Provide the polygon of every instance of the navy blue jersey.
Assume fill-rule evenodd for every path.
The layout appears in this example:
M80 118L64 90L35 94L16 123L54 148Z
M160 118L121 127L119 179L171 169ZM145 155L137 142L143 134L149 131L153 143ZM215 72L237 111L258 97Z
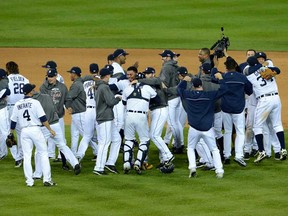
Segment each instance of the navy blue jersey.
M185 110L188 117L188 121L189 125L197 130L202 131L207 131L212 128L214 120L215 101L225 94L227 91L227 87L224 81L220 81L220 88L216 91L204 91L186 90L187 82L185 81L181 81L177 88L179 94L182 99L186 102Z

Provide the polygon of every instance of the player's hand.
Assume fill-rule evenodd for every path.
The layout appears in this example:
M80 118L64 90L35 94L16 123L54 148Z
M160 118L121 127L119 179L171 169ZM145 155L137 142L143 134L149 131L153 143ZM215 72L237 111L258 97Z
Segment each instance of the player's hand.
M265 67L266 67L270 64L266 61L264 62L263 62L262 66Z
M51 129L50 131L51 137L55 137L56 134L54 130Z
M137 68L139 67L139 62L137 61L132 65Z
M118 94L114 96L116 97L114 98L120 98L118 99L122 100L122 96Z
M73 111L71 107L70 106L67 110L69 114L72 114L72 110Z
M167 89L167 87L162 81L161 84L163 89Z
M190 82L192 78L190 76L186 76L182 79L189 82Z
M133 85L139 82L137 81L139 80L134 80L129 84Z
M214 75L215 77L215 78L219 79L217 80L222 80L223 78L221 73L219 72L218 72Z
M213 59L214 67L215 68L217 68L219 64L219 63L218 59L216 55L215 54Z

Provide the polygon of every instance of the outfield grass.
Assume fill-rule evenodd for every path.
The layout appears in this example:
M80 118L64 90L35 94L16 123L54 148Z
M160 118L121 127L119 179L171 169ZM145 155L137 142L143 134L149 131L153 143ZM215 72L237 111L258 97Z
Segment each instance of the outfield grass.
M80 1L76 0L42 0L38 1L32 0L21 1L17 0L0 1L1 12L0 17L1 21L0 42L0 47L81 47L114 48L118 47L131 48L147 48L196 49L203 47L211 46L216 40L220 39L220 27L224 25L226 34L231 38L231 50L245 50L249 47L253 47L257 50L276 51L284 51L288 50L287 36L288 32L287 24L288 20L288 5L286 0L261 0L245 0L233 1L225 0L217 1L209 0L205 1L197 0L160 0L156 1L152 0L141 1L133 0L123 0L115 1L99 0L95 1L85 0Z
M254 165L251 158L246 169L233 162L225 167L225 175L223 179L215 179L215 172L198 170L198 179L188 179L187 158L186 154L176 156L174 173L165 175L154 169L147 171L140 176L133 172L128 175L121 174L117 175L113 174L106 176L97 176L92 173L95 162L91 162L92 154L90 148L82 164L83 168L81 174L76 176L71 172L63 171L60 163L51 162L53 180L57 182L57 186L49 188L44 187L41 181L36 181L33 188L26 187L22 168L14 168L14 162L10 155L0 163L1 170L0 175L0 215L7 215L128 215L164 215L233 215L237 216L250 215L256 216L265 215L286 215L287 203L287 189L286 185L287 175L287 161L276 161L272 158L265 160L259 165ZM158 152L153 144L150 153L150 162L155 165L158 163ZM122 152L117 163L117 168L122 171ZM66 131L69 134L68 127Z

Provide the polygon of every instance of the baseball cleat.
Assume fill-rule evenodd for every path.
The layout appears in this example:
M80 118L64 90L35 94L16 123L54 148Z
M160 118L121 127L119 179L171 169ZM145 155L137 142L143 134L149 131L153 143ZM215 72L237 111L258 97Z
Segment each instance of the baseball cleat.
M21 167L22 163L22 160L17 160L15 163L15 168L17 168Z
M256 157L259 153L259 151L255 149L252 149L252 151L250 155L254 157Z
M129 168L125 168L124 170L124 174L129 174L130 173L130 169Z
M115 166L113 165L105 165L105 168L111 172L116 174L120 174L119 173Z
M189 178L196 178L197 176L196 169L190 169L189 176Z
M134 169L138 175L141 175L142 172L139 165L134 164L133 169L134 167Z
M276 160L280 160L281 158L280 152L278 152L274 154L274 159Z
M76 175L80 174L81 170L81 168L79 164L76 164L74 168L74 174Z
M254 161L254 163L258 163L262 161L262 160L266 158L267 155L266 155L265 151L262 151L261 153L260 151L257 157Z
M230 158L226 158L225 157L224 162L225 165L230 164Z
M105 171L101 171L93 170L93 173L100 176L104 175L108 175L107 174Z
M241 158L234 158L234 161L240 165L241 166L246 167L247 165L245 161Z
M244 158L242 159L246 160L249 160L250 158L250 154L247 152L244 153Z
M51 180L52 181L48 181L44 182L44 186L50 187L51 186L56 186L57 184Z
M66 164L62 166L62 169L66 171L69 171L70 169L70 167Z
M217 179L222 179L224 175L224 173L217 173L216 176Z
M196 168L201 168L206 166L206 163L204 162L197 162L196 164Z
M287 156L287 150L286 149L282 149L280 155L280 160L286 160Z

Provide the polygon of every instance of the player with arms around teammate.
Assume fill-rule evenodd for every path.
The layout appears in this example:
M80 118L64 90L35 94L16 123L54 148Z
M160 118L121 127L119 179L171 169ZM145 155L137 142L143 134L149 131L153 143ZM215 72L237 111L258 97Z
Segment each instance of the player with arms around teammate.
M187 76L184 79L178 86L178 90L180 97L184 100L186 105L184 107L186 110L188 117L189 130L188 135L188 149L187 153L189 162L189 178L196 177L196 166L195 149L196 145L199 141L201 137L208 146L213 156L213 163L215 167L216 177L222 179L224 172L219 151L217 147L214 132L213 125L214 119L215 101L225 94L227 91L227 85L223 82L221 74L217 72L216 78L220 80L220 86L219 90L215 91L203 91L202 82L199 78L195 78L192 80L195 90L186 90L187 81L191 81L191 78Z
M19 69L18 64L13 61L11 61L6 64L7 73L8 71L9 88L11 92L10 96L8 97L8 101L7 106L10 117L11 117L12 111L15 104L18 101L24 97L23 90L23 86L28 83L29 83L29 80L25 77L19 73ZM13 146L10 150L12 155L15 160L15 167L20 167L22 164L23 154L22 150L22 146L20 136L20 130L18 125L16 129L17 138L18 142L17 146Z
M97 175L103 175L108 174L104 171L104 167L113 173L117 174L118 172L115 166L119 153L121 142L121 138L117 128L114 122L114 118L113 107L121 101L121 96L114 97L114 95L110 89L108 84L111 74L108 68L102 68L100 71L100 80L95 82L96 88L95 94L96 106L96 118L98 125L97 137L98 139L98 155L95 167L93 172ZM111 144L109 157L106 163L108 151L110 144Z
M278 94L278 88L275 77L265 78L261 75L268 67L262 67L261 63L256 65L248 68L248 74L247 79L253 84L253 88L257 101L255 112L254 121L254 125L253 129L258 146L259 150L259 153L254 163L258 163L266 158L266 152L264 151L263 138L263 125L268 118L270 118L273 128L281 145L280 160L285 160L287 156L287 151L285 145L285 139L284 134L281 117L281 103L280 98ZM280 69L276 67L271 67L275 75L280 73ZM253 56L249 58L254 58Z
M24 99L19 100L15 105L12 112L11 121L10 132L11 134L15 130L17 123L21 131L21 137L20 137L22 144L24 160L23 165L26 182L27 186L30 187L34 185L34 181L32 175L32 170L31 159L33 148L33 143L36 147L36 150L39 154L40 159L41 163L41 168L43 172L43 178L44 186L52 186L57 185L51 179L51 170L47 150L45 139L40 127L43 124L48 130L52 137L56 135L55 131L51 129L46 117L45 113L39 101L32 98L35 85L29 84L25 84L22 89L25 96Z

